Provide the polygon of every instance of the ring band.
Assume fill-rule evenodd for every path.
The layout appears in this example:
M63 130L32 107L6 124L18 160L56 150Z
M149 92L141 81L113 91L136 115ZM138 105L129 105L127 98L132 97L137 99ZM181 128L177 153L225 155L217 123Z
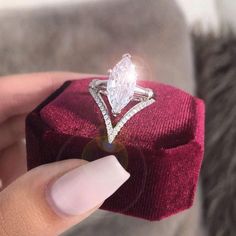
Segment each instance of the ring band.
M103 80L95 79L90 82L89 87L89 91L92 96L97 104L103 116L107 130L108 142L112 143L122 128L130 118L148 106L155 102L153 90L149 88L144 88L140 86L136 85L137 76L134 65L131 60L131 56L129 54L125 54L122 58L122 60L116 64L112 71L110 69L109 80ZM131 101L138 101L138 103L125 113L123 117L118 122L115 127L113 127L111 119L109 110L107 106L102 97L102 95L107 96L111 107L113 116L118 115L125 106Z

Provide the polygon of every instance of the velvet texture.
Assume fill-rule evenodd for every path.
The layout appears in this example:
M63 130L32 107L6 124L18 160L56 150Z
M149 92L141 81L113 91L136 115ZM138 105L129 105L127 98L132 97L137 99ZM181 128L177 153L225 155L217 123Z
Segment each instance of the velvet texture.
M159 220L186 209L192 206L204 150L204 103L199 99L170 86L149 81L140 81L139 85L153 89L156 96L156 102L137 114L129 120L118 135L113 145L107 145L104 140L105 128L103 118L100 111L88 90L88 85L92 78L85 79L66 83L28 115L26 122L26 132L28 167L30 169L42 164L70 158L83 158L90 161L110 154L114 154L131 175L130 179L112 196L104 202L101 208L107 210L150 220ZM133 105L132 103L112 122L116 123L128 108Z

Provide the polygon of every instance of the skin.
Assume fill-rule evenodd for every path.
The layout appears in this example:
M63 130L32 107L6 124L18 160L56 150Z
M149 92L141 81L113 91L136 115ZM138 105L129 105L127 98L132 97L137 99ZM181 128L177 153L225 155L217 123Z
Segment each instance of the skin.
M89 75L62 72L41 73L33 74L8 76L0 78L0 173L0 236L28 235L40 236L43 235L58 235L75 224L80 222L97 209L100 205L81 215L69 217L57 215L48 204L45 198L45 186L51 181L72 169L85 164L85 161L77 159L68 160L41 166L27 172L26 163L26 158L24 138L24 125L26 114L29 112L38 104L59 87L64 81L83 78Z

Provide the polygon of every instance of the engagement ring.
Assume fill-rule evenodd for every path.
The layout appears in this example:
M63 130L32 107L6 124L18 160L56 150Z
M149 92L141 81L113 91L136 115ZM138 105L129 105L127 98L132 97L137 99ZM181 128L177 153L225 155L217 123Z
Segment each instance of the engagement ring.
M108 142L112 143L122 128L129 119L142 110L146 107L150 105L155 102L154 97L153 91L151 89L142 87L137 85L137 73L134 65L129 54L125 54L120 61L116 64L112 70L109 70L109 75L108 80L101 80L95 79L91 82L89 86L89 90L94 99L98 106L103 116L107 130ZM111 109L111 113L114 117L121 113L122 109L126 107L131 101L137 101L138 103L132 107L129 111L127 111L114 128L111 119L109 110L107 106L102 97L102 95L107 96Z

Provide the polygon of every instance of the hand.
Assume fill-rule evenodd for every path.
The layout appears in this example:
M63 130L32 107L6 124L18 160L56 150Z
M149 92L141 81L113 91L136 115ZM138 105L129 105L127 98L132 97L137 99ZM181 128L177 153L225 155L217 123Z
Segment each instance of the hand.
M105 157L93 162L87 163L83 160L73 159L62 161L41 166L27 172L24 137L24 126L26 114L30 111L56 89L66 80L71 80L85 77L86 75L71 73L40 73L36 74L12 76L0 78L0 192L0 235L3 236L7 235L28 236L32 235L37 236L58 235L75 224L80 222L94 211L129 178L129 174L124 170L114 156Z

